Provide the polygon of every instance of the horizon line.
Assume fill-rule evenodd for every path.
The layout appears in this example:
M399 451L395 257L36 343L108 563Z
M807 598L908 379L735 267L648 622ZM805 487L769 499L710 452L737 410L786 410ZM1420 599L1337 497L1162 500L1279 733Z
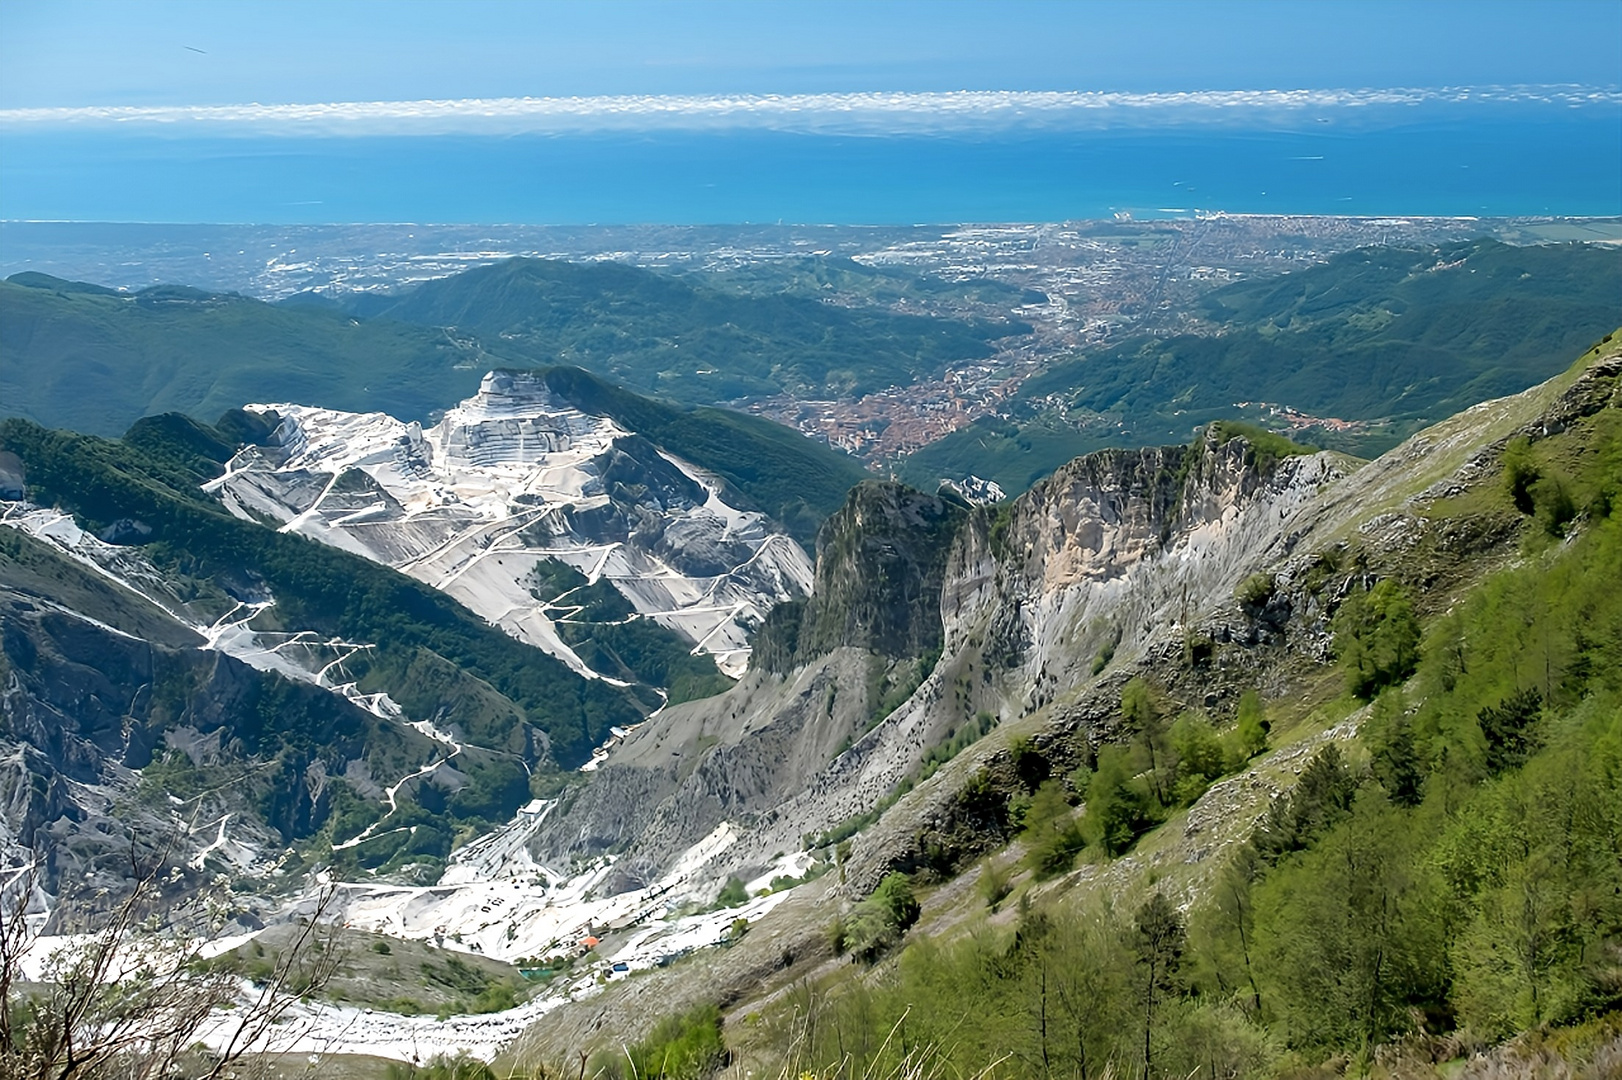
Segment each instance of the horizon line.
M1160 92L963 90L939 92L878 92L787 94L632 95L429 99L276 104L69 106L0 109L0 131L59 130L64 128L167 129L186 127L243 129L262 134L408 134L499 133L568 134L608 130L763 129L812 133L895 134L1030 128L1078 128L1222 124L1272 118L1298 121L1303 113L1326 112L1337 118L1366 117L1371 110L1429 105L1523 105L1567 108L1622 107L1622 87L1569 84L1214 90Z

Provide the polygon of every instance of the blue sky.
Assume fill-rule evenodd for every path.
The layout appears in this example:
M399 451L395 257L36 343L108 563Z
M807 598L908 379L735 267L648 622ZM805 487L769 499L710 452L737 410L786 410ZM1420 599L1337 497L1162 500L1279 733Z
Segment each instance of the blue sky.
M988 90L1091 90L1154 91L1574 83L1615 88L1622 82L1622 1L1270 3L646 3L222 2L168 3L7 0L0 4L0 109L84 106L219 105L531 96Z
M1246 212L1508 214L1616 214L1622 156L1622 0L1362 2L821 2L476 2L0 0L0 219L151 221L436 221L615 222L1033 220L1189 205ZM1197 171L1198 191L1171 183Z

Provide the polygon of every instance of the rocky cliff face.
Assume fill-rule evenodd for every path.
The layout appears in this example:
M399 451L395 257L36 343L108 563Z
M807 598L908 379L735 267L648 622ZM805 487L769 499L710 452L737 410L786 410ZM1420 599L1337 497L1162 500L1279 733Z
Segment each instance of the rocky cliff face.
M1325 486L1346 475L1341 458L1328 454L1283 459L1265 476L1254 466L1247 442L1209 437L1193 447L1100 452L1071 462L997 515L983 515L954 550L941 605L950 653L974 648L1026 711L1043 706L1063 690L1084 683L1116 659L1129 660L1171 634L1195 645L1212 631L1200 625L1215 609L1228 605L1239 582L1260 568L1260 555L1281 536L1281 523Z
M779 605L756 638L751 670L735 688L719 697L669 708L627 737L563 814L536 835L531 847L539 857L554 859L620 849L618 882L627 887L652 880L686 849L726 822L739 826L778 822L778 808L913 689L937 656L941 641L940 590L952 538L967 516L965 507L890 483L862 483L819 532L815 591L807 601Z
M890 483L871 481L856 486L845 504L818 532L815 583L810 601L776 609L755 640L760 656L752 666L781 675L842 647L861 649L891 658L920 657L940 651L939 600L949 549L968 511L959 504Z
M1102 452L1073 462L1011 504L973 511L891 485L863 484L819 536L816 587L811 600L774 610L757 640L754 671L723 697L665 711L615 751L551 841L565 846L591 835L604 847L621 846L641 867L637 881L726 820L739 838L713 862L716 876L756 872L803 839L868 811L917 775L927 754L986 716L1006 722L1044 710L1060 715L1079 741L1067 753L1074 757L1110 734L1116 706L1109 693L1140 663L1191 652L1203 658L1222 635L1259 644L1275 624L1259 618L1225 629L1212 614L1233 607L1235 586L1260 567L1293 513L1346 472L1334 454L1287 458L1264 474L1244 440L1211 437L1191 447ZM928 664L894 672L921 655ZM881 705L886 690L902 691Z
M1263 566L1267 550L1287 529L1288 516L1346 473L1338 457L1327 454L1286 459L1264 475L1244 440L1210 437L1192 447L1100 452L1074 461L1009 505L979 510L958 534L946 559L940 603L943 649L940 663L910 699L830 766L780 814L815 832L865 811L916 775L928 752L988 712L1004 724L1039 712L1052 715L1068 736L1052 767L1073 767L1114 730L1119 686L1139 665L1183 658L1237 632L1211 623L1215 614L1232 608L1235 586ZM927 804L938 790L940 806L905 816L912 835L901 840L881 823L859 842L849 875L854 890L872 885L885 866L921 856L919 838L935 827L951 829L954 791L944 776L923 785L907 802ZM1264 624L1250 619L1237 633L1258 644ZM788 840L780 833L760 838L762 849Z

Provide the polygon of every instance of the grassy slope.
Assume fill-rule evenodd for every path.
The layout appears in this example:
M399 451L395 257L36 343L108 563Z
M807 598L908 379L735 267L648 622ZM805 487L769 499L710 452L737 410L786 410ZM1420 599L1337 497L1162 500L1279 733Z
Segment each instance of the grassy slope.
M352 1007L377 1007L406 1014L486 1012L509 1006L529 989L517 967L475 953L438 947L426 941L402 939L351 929L337 929L331 946L341 950L339 966L318 997ZM270 928L211 963L250 978L262 978L280 958L298 928L284 924Z
M120 631L162 646L182 648L201 646L203 638L144 599L83 566L63 558L51 546L14 528L0 528L0 582L26 595L42 597L107 624Z
M1088 903L1116 895L1133 896L1157 881L1176 893L1199 893L1211 867L1184 858L1199 848L1221 848L1243 839L1257 811L1280 786L1287 786L1304 763L1303 748L1314 750L1329 739L1346 740L1355 733L1345 722L1362 717L1360 703L1344 695L1339 672L1325 666L1292 673L1293 688L1270 705L1273 750L1253 760L1240 775L1218 784L1192 811L1179 811L1136 843L1132 853L1101 868L1082 866L1073 877L1047 887ZM1321 547L1341 542L1358 545L1363 526L1404 509L1445 525L1450 517L1518 517L1497 483L1476 486L1466 497L1425 500L1420 495L1459 471L1475 453L1534 423L1600 356L1615 353L1615 346L1595 346L1558 377L1516 395L1483 403L1425 430L1394 451L1363 466L1319 495L1320 517L1311 542ZM1428 549L1417 547L1366 560L1371 570L1435 582L1445 594L1422 598L1424 611L1448 611L1493 572L1505 566L1505 551L1461 560L1458 550L1443 556L1460 564L1452 574L1420 558ZM1049 706L998 729L942 771L965 777L1001 748L1038 734L1073 701L1063 694ZM1576 439L1551 440L1549 452L1579 461L1592 456ZM1009 848L1013 860L1024 854L1022 843Z

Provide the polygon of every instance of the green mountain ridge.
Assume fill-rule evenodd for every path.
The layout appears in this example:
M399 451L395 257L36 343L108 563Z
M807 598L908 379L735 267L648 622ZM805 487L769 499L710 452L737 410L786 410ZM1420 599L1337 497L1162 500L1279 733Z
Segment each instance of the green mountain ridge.
M94 531L105 531L121 521L155 549L156 562L180 561L201 579L248 577L261 582L276 598L278 616L288 623L377 645L372 675L378 681L410 670L425 657L439 657L487 684L515 706L507 716L485 717L477 736L485 745L502 746L534 764L549 759L566 766L584 761L613 725L635 723L649 706L626 691L579 678L557 660L507 636L430 587L358 556L233 516L198 487L218 472L222 463L198 456L194 444L209 441L209 432L193 420L148 420L134 428L135 445L46 429L23 420L0 421L0 447L22 460L31 500L71 510ZM432 717L447 703L430 693L422 701L399 700L408 712ZM164 438L163 427L182 433L182 438Z
M359 321L340 312L282 308L243 297L161 287L127 295L36 275L17 275L0 286L0 410L44 424L112 438L142 416L174 411L210 417L251 402L314 402L352 412L382 411L408 419L423 419L475 391L484 371L495 365L476 344L454 342L441 332L396 323Z

